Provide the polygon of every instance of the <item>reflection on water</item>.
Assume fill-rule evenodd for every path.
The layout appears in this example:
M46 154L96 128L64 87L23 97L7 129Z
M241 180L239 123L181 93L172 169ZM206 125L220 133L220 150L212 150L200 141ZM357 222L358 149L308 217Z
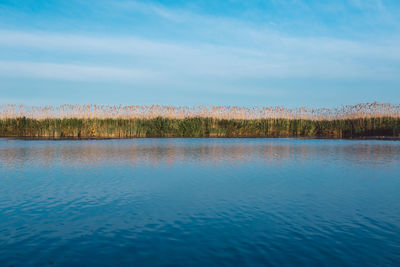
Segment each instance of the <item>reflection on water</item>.
M384 141L309 140L293 139L152 139L73 141L31 141L0 139L0 266L53 265L65 266L78 265L106 265L110 266L153 265L284 265L399 265L400 250L400 142Z
M336 160L349 161L355 164L379 165L379 167L397 162L400 154L400 142L377 141L315 140L287 139L246 139L245 143L242 139L144 139L122 140L80 141L29 141L7 140L3 139L0 149L0 162L9 168L18 167L32 161L37 164L49 164L58 163L75 165L98 164L127 164L148 163L156 165L160 163L172 163L182 161L211 162L215 163L229 161L236 163L247 161L264 161L279 164L289 161L298 160L318 160L322 156L324 160Z

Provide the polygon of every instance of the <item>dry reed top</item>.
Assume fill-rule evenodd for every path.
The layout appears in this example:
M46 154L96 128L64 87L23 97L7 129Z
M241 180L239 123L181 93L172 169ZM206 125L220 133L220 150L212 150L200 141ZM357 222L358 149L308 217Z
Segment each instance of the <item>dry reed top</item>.
M58 119L71 118L88 119L93 118L104 119L108 118L115 119L131 119L136 118L149 119L158 117L182 119L196 117L222 119L269 119L273 118L296 119L325 120L365 118L390 117L400 118L400 105L386 104L375 103L367 103L343 106L339 108L320 108L316 109L302 108L297 108L289 109L277 106L273 107L262 107L256 106L251 108L235 106L212 106L208 105L190 106L152 105L151 106L141 105L124 106L98 105L91 104L87 105L79 105L41 106L9 105L0 105L0 119L14 118L23 117L35 119L60 118Z

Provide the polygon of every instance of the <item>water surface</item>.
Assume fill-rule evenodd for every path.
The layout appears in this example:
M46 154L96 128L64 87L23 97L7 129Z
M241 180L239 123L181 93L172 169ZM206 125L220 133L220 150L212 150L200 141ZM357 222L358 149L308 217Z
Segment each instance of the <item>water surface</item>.
M67 141L31 141L0 139L0 266L67 266L76 265L81 266L216 265L256 266L261 265L350 265L367 266L400 265L400 142L290 139L154 139Z

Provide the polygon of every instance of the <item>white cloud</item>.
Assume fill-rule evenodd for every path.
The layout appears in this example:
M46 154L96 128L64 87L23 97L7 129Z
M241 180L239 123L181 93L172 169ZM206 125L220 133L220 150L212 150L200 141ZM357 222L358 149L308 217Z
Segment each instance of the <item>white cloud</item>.
M36 90L40 100L46 95L46 101L57 102L57 93L49 94L52 88L98 93L78 101L95 101L94 96L102 103L113 101L108 93L113 90L114 101L163 102L186 103L203 102L222 103L250 101L275 103L279 98L284 103L291 98L293 102L314 99L342 102L347 96L348 101L363 101L372 95L372 100L387 99L398 99L396 91L400 82L400 40L394 26L399 21L387 2L372 0L361 1L351 0L328 4L300 1L271 1L274 11L256 10L243 10L244 16L230 16L223 12L211 16L204 8L200 13L189 4L181 5L180 9L167 7L153 2L96 0L91 2L80 2L83 12L89 12L87 19L57 14L57 21L51 16L32 18L32 14L23 14L34 22L28 26L22 22L7 30L4 23L0 27L0 60L1 102L18 102L18 91ZM326 25L338 22L342 25ZM382 26L390 26L381 32ZM359 28L365 32L358 35ZM253 20L252 14L259 17ZM339 14L344 16L330 17ZM374 28L370 33L369 26Z
M281 79L304 78L327 79L394 80L399 80L400 39L384 40L372 40L368 42L322 37L302 37L281 33L268 28L256 27L234 19L196 14L190 11L167 8L161 5L142 3L135 1L123 1L104 4L144 13L150 13L165 19L184 24L189 23L193 28L206 30L213 36L220 36L224 41L222 45L200 37L194 41L170 40L158 40L132 35L119 36L111 35L92 35L31 31L12 31L0 30L0 50L16 53L23 51L25 56L14 58L0 55L0 77L36 77L46 79L59 79L83 81L99 80L133 82L141 81L167 83L180 80L186 83L217 79L230 81L239 79L262 80L273 78ZM352 0L353 4L364 8L369 5L379 6L380 1L368 1L368 5L356 0ZM297 3L307 8L301 1Z
M141 69L130 69L94 66L82 65L66 64L18 61L0 61L0 76L15 77L23 77L67 80L80 81L147 81L145 82L152 81L159 79L159 74L153 71L148 71Z
M252 37L260 39L258 47L234 46L225 46L203 43L192 44L177 42L164 42L134 37L102 37L67 34L0 31L0 48L15 50L33 49L45 54L61 54L63 58L62 62L40 62L33 56L25 59L0 62L0 76L22 76L76 80L119 80L128 81L161 79L184 79L189 80L195 77L229 79L252 78L260 79L271 78L293 78L300 77L324 79L342 78L377 79L398 79L399 69L397 64L400 59L400 46L394 43L384 44L372 44L328 38L299 38L283 36L278 34L265 35L261 32L251 32ZM91 54L95 56L95 62L88 59L77 62L67 62L70 57L80 54ZM108 62L109 57L115 58L112 63Z

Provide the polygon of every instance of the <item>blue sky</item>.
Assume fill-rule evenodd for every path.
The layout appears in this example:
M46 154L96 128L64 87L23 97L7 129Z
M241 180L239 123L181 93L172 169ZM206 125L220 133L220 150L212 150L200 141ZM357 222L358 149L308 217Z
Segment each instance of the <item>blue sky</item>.
M67 103L74 104L94 103L99 104L163 104L186 105L208 104L217 105L272 105L320 107L327 107L371 101L400 103L400 0L360 0L316 1L296 0L242 1L234 0L226 1L204 0L196 1L64 0L26 0L22 1L0 0L0 104L55 105Z

